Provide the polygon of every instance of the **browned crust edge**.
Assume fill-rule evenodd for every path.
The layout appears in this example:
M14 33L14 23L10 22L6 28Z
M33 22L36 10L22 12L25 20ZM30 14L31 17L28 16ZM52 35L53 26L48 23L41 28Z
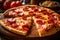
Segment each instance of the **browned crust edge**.
M1 19L0 22L0 23L3 27L12 32L20 35L26 35L27 33L27 31L20 31L16 29L12 28L8 26L5 26L5 25Z

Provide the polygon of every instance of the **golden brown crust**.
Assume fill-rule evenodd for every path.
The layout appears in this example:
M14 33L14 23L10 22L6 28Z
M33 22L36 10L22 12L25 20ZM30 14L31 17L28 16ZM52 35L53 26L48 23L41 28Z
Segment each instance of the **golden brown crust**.
M5 25L3 21L1 20L0 19L0 23L3 27L12 32L20 35L26 35L27 33L27 31L20 31L18 30Z
M55 34L56 33L59 31L60 31L60 28L58 27L54 28L56 27L52 28L49 30L45 30L41 31L37 30L39 35L41 36L39 37L43 37Z

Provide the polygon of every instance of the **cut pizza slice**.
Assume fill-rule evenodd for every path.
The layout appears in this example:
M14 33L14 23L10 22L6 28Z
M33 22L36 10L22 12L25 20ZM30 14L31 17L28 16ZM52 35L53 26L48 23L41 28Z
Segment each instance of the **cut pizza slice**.
M12 32L20 35L26 35L30 28L31 28L32 18L30 17L23 16L21 17L11 18L7 18L0 20L0 23L3 27Z
M59 31L60 30L60 28L56 26L56 23L57 23L54 19L50 19L49 16L45 15L44 16L33 16L34 24L40 37L48 36L48 35L51 35ZM48 18L49 18L49 19ZM54 20L54 21L53 21ZM55 21L55 22L54 21Z

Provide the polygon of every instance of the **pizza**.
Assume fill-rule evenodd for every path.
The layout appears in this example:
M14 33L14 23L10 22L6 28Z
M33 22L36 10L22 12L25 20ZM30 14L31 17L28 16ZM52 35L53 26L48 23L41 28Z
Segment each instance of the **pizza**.
M50 9L38 6L34 5L27 5L25 6L21 6L9 9L8 10L4 12L3 17L4 15L4 18L0 20L0 23L3 27L12 32L20 35L27 35L27 34L31 27L35 27L37 32L38 33L40 37L48 36L54 34L60 30L60 15Z
M26 35L31 26L32 22L32 21L31 17L27 17L23 16L25 17L21 16L23 17L10 18L5 18L0 21L1 24L7 29L15 33L23 35Z
M37 16L33 16L34 24L35 25L38 32L40 36L45 36L50 35L58 31L59 31L60 28L57 26L58 19L57 15L53 14L52 14L48 16L46 15L40 16L42 15Z

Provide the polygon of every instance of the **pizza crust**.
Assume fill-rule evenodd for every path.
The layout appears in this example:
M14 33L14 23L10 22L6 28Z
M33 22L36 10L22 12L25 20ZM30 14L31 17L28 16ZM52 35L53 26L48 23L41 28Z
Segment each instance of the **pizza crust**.
M58 27L55 28L55 27L47 31L44 30L42 31L37 30L40 37L43 37L52 35L58 32L59 30L60 32L60 28Z
M1 19L0 22L0 23L3 27L12 32L20 35L26 35L27 33L27 31L24 31L20 30L20 31L16 29L12 28L8 26L5 26L5 25Z

